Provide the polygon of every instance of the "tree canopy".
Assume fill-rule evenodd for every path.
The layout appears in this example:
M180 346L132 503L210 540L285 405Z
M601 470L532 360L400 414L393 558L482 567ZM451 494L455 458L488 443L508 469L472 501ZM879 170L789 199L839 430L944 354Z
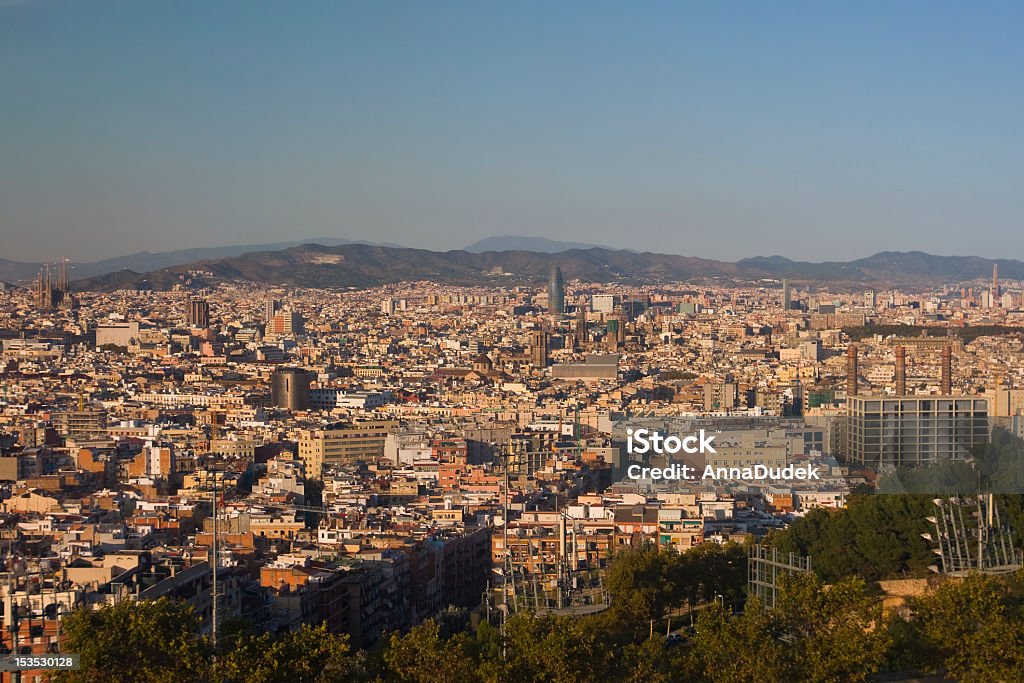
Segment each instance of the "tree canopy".
M285 681L304 683L365 682L382 683L500 683L513 680L553 683L622 681L720 683L805 681L824 683L868 681L887 671L933 673L966 682L1017 680L1024 667L1024 576L948 578L896 611L883 614L881 598L865 579L826 563L827 573L845 575L827 582L813 573L794 574L783 580L774 609L766 610L754 597L744 601L746 550L738 545L707 545L680 553L648 545L614 554L607 581L613 604L602 613L584 617L524 613L508 617L503 626L482 621L473 629L464 611L450 610L403 633L393 633L372 651L351 652L347 636L309 625L280 634L258 633L243 620L228 620L221 628L217 653L208 638L197 635L200 623L187 604L166 599L150 602L125 601L96 610L78 609L64 621L65 651L81 654L82 670L59 673L55 680L72 682L178 682L205 679L227 683ZM892 567L906 566L907 557L869 549L860 525L872 520L884 526L897 508L861 501L857 520L844 522L855 540L845 557L853 562L878 561ZM830 511L814 523L814 539L805 528L791 542L821 543L822 529L842 517ZM679 609L692 607L697 614L695 629L684 629L685 638L665 639L666 630L686 626Z
M812 557L814 572L825 581L837 581L854 575L871 582L887 578L925 575L935 558L928 544L920 535L931 530L925 517L933 513L932 495L867 495L851 495L846 508L837 509L815 509L786 528L771 535L768 541L782 551Z
M65 618L61 627L67 639L63 651L80 654L81 670L60 673L59 680L74 683L108 682L113 683L135 683L139 681L150 681L154 683L179 683L184 680L198 680L207 676L212 650L207 639L198 636L199 621L186 603L163 598L155 601L124 601L95 610L80 607Z

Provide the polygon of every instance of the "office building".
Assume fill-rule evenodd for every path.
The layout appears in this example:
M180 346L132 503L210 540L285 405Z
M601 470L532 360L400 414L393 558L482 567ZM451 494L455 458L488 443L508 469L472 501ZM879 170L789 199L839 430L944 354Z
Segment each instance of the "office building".
M565 314L565 286L562 273L559 267L555 266L551 272L548 284L548 309L550 313L560 315Z
M355 422L328 429L301 430L299 440L299 457L305 465L307 475L313 478L321 478L325 468L334 465L359 461L370 462L383 457L387 435L397 428L397 423L393 421L374 421L368 420Z
M989 441L988 401L984 399L948 396L903 396L894 398L882 396L853 396L848 399L848 443L846 457L850 464L878 469L886 467L915 466L946 460L964 460L973 448Z
M276 313L268 327L268 333L278 335L287 335L302 334L304 331L304 320L301 314L297 311L289 309L285 309Z
M615 309L619 304L619 296L610 294L596 294L591 297L591 311L609 314L613 313Z
M281 309L281 302L276 299L268 299L265 304L264 311L264 322L268 325L273 324L274 318Z
M207 300L203 299L190 299L188 304L187 321L188 325L193 328L208 328L210 324L209 304Z
M625 340L626 325L625 321L619 318L611 318L606 321L606 330L605 343L609 349L614 349L620 347L624 344Z

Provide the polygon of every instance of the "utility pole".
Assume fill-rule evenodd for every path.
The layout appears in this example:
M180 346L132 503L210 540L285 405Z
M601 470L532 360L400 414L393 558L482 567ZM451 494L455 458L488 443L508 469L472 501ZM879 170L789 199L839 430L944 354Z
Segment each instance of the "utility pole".
M508 543L508 534L509 516L508 505L510 492L509 487L509 457L507 451L504 454L504 486L503 509L503 541L505 552L507 567L503 574L504 587L503 588L504 594L503 603L507 603L508 579L508 572L511 568L511 558L510 549Z
M19 622L18 607L14 600L14 585L11 570L14 566L8 566L8 578L7 593L4 599L4 609L5 625L8 629L11 635L12 641L12 652L15 656L19 654L18 636ZM11 671L9 679L12 683L20 683L21 679L21 674L17 671ZM9 564L13 565L13 559L11 559ZM14 557L9 554L9 559Z
M214 658L216 658L216 653L218 642L218 600L219 596L218 589L218 541L217 537L218 531L218 527L217 472L216 467L214 464L213 471L214 482L213 487L213 518L211 551L212 573L212 637L214 649Z
M563 591L565 578L565 569L566 555L565 551L566 537L566 515L560 511L559 518L559 535L556 560L556 574L557 598L556 609L562 609L563 605ZM558 494L556 490L556 510L557 508L557 498Z
M509 493L508 452L502 448L498 456L504 456L504 471L503 475L504 481L504 488L502 500L503 508L503 539L504 559L502 571L502 596L500 634L502 639L502 660L506 658L505 630L509 607L508 602L508 576L511 569L511 559L508 541L508 497ZM491 442L492 446L498 448L497 442Z

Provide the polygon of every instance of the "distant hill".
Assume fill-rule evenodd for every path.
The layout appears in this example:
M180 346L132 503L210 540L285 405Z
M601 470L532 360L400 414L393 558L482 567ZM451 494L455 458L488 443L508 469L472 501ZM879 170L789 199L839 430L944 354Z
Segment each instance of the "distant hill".
M641 254L603 249L570 250L556 254L525 251L492 251L476 254L461 250L444 252L354 244L335 246L308 244L277 251L250 252L239 257L209 260L130 276L125 271L77 281L76 288L106 290L131 287L134 280L142 288L164 289L179 281L179 274L190 269L213 272L213 280L235 280L317 287L366 287L397 282L422 280L467 285L500 282L537 282L546 280L553 265L559 265L568 278L576 277L595 282L628 281L666 281L693 278L742 276L734 264L690 257L658 254Z
M19 262L0 258L0 280L14 283L19 282L26 282L36 277L42 265L41 263Z
M924 281L956 281L991 277L993 263L999 264L999 277L1009 279L1024 279L1024 265L1021 261L1004 259L988 259L971 256L937 256L918 251L908 252L881 252L868 257L848 262L798 262L779 256L749 258L738 261L737 265L744 269L756 270L782 277L822 280L842 280L889 283Z
M749 282L786 277L801 283L853 288L863 286L910 286L990 277L993 260L974 257L944 257L915 252L887 252L849 262L807 263L777 257L754 257L734 263L686 256L625 251L601 248L571 249L556 253L516 250L473 253L463 250L443 252L362 244L335 245L305 244L278 250L253 251L234 257L208 259L142 273L124 270L74 282L77 289L108 291L124 288L165 289L181 281L184 271L205 271L213 274L193 281L199 286L226 281L248 281L268 284L319 287L365 287L420 280L459 285L545 282L554 264L560 267L566 278L596 283L654 283L678 281L728 281ZM1001 278L1024 279L1024 262L998 260Z
M575 249L585 250L594 248L609 249L600 245L557 241L541 237L509 235L484 238L464 248L464 252L479 253L490 251L529 251L541 253L557 253Z
M315 243L331 246L358 243L346 239L325 237L302 240L295 240L264 244L235 245L186 249L161 252L144 251L91 262L71 262L73 278L88 278L124 270L134 270L136 274L203 260L235 257L249 252L280 250L306 243ZM0 259L0 279L15 282L25 282L35 278L44 263L20 262Z

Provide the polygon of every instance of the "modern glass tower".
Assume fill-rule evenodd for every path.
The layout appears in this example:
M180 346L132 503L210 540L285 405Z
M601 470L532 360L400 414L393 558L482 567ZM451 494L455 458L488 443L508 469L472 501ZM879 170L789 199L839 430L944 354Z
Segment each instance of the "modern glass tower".
M548 308L550 313L561 315L565 313L565 288L563 276L559 267L556 266L552 269L548 284Z

